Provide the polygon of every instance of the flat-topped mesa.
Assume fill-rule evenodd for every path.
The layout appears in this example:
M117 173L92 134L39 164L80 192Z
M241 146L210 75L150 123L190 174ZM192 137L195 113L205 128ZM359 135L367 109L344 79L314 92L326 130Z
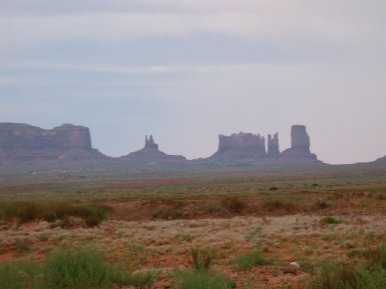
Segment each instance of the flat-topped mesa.
M279 144L279 140L278 133L275 133L273 136L273 138L271 134L268 135L267 148L268 146L268 156L278 156L280 155Z
M265 155L266 153L265 142L265 138L259 135L260 134L255 135L251 133L240 132L240 133L229 136L219 135L219 140L218 153L221 154L225 153L229 151L242 151L246 153L253 153L259 155Z
M91 149L91 139L89 129L85 127L66 124L55 128L51 130L47 130L25 124L1 123L0 126L0 148L7 149Z
M0 148L7 159L48 159L87 158L100 157L104 156L92 148L91 143L90 130L86 127L67 124L48 130L26 124L10 123L0 123Z
M152 135L150 135L150 137L145 136L145 147L143 148L148 149L158 150L158 144L155 143Z

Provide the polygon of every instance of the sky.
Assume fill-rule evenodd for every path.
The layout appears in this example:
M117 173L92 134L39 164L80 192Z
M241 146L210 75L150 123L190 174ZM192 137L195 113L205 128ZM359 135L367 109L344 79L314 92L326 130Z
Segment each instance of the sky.
M111 156L120 156L142 148L145 134L153 134L162 151L172 154L181 154L189 158L207 157L217 150L218 134L229 134L242 131L263 134L279 132L281 150L290 146L290 125L305 124L311 138L311 149L323 161L336 164L370 161L386 154L386 0L101 0L0 0L0 122L23 122L49 129L67 122L90 127L94 147Z

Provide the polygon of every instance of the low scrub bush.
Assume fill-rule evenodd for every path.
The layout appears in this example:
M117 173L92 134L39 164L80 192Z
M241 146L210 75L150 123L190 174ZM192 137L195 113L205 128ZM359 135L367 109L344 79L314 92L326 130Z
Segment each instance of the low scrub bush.
M235 287L235 283L231 280L227 278L220 274L211 274L207 271L187 270L189 271L179 271L175 272L175 279L176 277L175 286L176 289L229 289Z
M194 270L208 270L212 262L216 255L216 251L212 248L206 247L195 247L191 249L192 266Z
M355 267L351 265L343 264L334 264L328 263L323 265L317 277L309 284L305 286L305 288L314 289L377 289L386 288L386 271L380 268L376 268L371 271L365 264Z
M337 225L339 224L346 223L346 221L341 219L333 218L335 217L327 216L329 217L325 217L321 218L320 222L323 224L330 225Z
M13 262L7 262L0 265L0 288L9 289L23 289L27 288L40 289L45 289L44 284L44 277L42 274L42 269L40 265L35 262L31 261L17 261Z
M309 289L380 289L386 288L386 245L384 244L376 248L367 250L363 252L363 256L367 259L357 266L345 264L323 263L315 279L308 284L304 284L304 288Z
M279 210L284 211L289 213L292 212L299 210L299 208L295 203L290 201L276 200L265 200L261 205L262 208L269 211L277 211Z
M367 258L367 262L370 267L372 268L376 268L378 267L384 269L382 270L386 270L386 242L382 244L376 248L372 249L368 249L362 253Z
M64 220L69 217L78 217L83 219L88 227L96 226L101 222L106 219L109 208L104 206L99 206L91 204L84 204L80 205L58 202L41 203L37 202L9 202L0 204L0 218L7 220L15 219L22 223L28 222L40 219L50 222L57 220Z
M228 197L224 197L220 202L223 207L230 212L239 213L247 207L247 203L239 198L234 196L230 196Z
M253 251L242 255L237 256L231 259L230 262L233 265L243 270L250 269L255 266L260 265L267 265L272 264L272 260L267 259L263 257L259 249L255 248Z
M168 220L179 219L183 218L183 214L181 212L174 208L163 208L153 213L152 217L158 219L163 219Z
M112 285L113 282L118 279L123 279L119 270L116 270L108 266L98 254L93 249L80 249L74 250L69 248L54 250L47 259L45 264L45 268L48 286L51 288L72 288L76 289L87 288L104 288Z
M115 284L121 286L141 286L150 285L153 281L155 276L152 272L136 273L132 273L122 268L113 266L108 263L93 249L80 249L67 247L69 248L59 248L52 251L44 262L40 264L35 261L11 262L0 264L0 288L13 289L59 289L110 288Z
M313 208L314 209L319 209L323 210L328 208L331 207L331 203L325 200L318 200L314 203Z

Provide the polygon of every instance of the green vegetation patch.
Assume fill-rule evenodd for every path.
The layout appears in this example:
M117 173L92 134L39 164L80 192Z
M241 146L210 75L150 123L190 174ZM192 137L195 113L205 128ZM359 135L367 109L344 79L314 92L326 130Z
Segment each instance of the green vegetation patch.
M366 258L363 262L356 266L348 264L325 262L321 267L315 279L304 286L305 289L377 289L386 288L386 244L384 244L374 249L368 249L362 255Z
M250 269L255 266L262 265L269 265L273 263L273 261L269 259L267 259L263 256L258 248L255 248L253 251L242 255L237 256L231 259L230 262L233 265L241 269L245 270Z
M10 220L15 219L19 222L24 223L37 220L44 220L50 222L58 220L66 221L70 217L78 217L84 220L85 224L89 227L95 226L99 224L107 218L107 214L110 209L105 206L100 206L92 204L71 204L64 202L40 202L17 201L13 202L0 203L0 219L5 220Z
M0 265L0 288L15 289L64 289L103 288L111 288L114 284L118 285L127 286L131 285L136 286L142 286L149 285L153 282L154 276L153 272L133 273L108 263L98 254L96 250L91 248L81 249L67 247L69 248L60 248L53 250L45 261L41 264L35 261L29 261L7 262Z
M175 277L176 279L174 288L179 289L227 289L234 288L235 284L232 280L218 273L216 274L212 274L207 271L189 270L184 271L179 271L175 272Z
M335 217L328 216L326 217L321 218L320 222L323 224L330 225L335 225L347 223L347 221L342 219L335 218Z

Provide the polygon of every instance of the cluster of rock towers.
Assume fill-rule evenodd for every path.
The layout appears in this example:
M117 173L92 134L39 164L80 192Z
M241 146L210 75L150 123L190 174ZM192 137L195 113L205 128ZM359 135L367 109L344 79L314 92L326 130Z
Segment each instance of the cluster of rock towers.
M291 127L291 147L281 152L279 146L279 138L278 133L268 135L267 139L259 134L246 133L242 132L228 136L219 135L219 143L217 152L211 157L214 158L262 158L289 158L316 159L316 156L310 152L310 139L308 134L304 125L295 125Z

